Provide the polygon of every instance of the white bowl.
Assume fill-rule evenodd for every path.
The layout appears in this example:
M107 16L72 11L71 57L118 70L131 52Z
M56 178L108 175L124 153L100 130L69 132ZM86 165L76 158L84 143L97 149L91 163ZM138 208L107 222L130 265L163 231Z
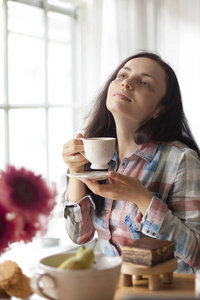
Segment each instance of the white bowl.
M121 257L110 257L106 256L101 253L95 253L95 260L92 269L86 270L62 270L57 268L61 263L69 257L75 254L77 252L72 252L68 253L62 253L49 256L44 258L40 261L38 266L39 270L36 272L31 280L31 286L34 292L38 294L51 299L68 300L111 300L113 299L119 278L122 261Z

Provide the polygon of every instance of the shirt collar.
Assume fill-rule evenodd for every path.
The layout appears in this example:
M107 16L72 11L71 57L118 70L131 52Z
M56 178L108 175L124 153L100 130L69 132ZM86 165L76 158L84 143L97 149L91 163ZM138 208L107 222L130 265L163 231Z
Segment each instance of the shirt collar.
M145 144L139 145L135 151L136 152L134 152L127 156L127 158L129 158L135 154L136 155L147 161L147 162L151 162L155 155L157 151L158 147L160 143L161 142L151 141ZM112 159L114 161L117 163L118 158L118 154L117 151L116 151Z
M157 151L158 147L160 143L160 142L155 141L151 141L147 143L142 145L139 145L135 152L135 154L139 156L148 162L151 162L153 159Z

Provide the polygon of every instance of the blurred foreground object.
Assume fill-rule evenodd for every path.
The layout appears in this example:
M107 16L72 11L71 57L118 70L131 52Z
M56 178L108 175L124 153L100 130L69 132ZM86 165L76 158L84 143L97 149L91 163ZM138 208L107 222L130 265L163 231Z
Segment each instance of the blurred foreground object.
M39 231L43 235L46 231L50 214L56 203L55 198L57 194L55 184L50 189L41 175L36 175L31 171L27 170L23 167L17 170L14 166L8 166L7 171L0 171L0 253L6 250L10 243L23 241L26 243L32 240Z
M29 278L24 274L23 273L21 269L17 264L17 263L10 261L4 261L4 262L0 264L0 298L9 298L10 296L14 296L18 298L25 298L29 295L33 293L31 288L30 285L30 278Z

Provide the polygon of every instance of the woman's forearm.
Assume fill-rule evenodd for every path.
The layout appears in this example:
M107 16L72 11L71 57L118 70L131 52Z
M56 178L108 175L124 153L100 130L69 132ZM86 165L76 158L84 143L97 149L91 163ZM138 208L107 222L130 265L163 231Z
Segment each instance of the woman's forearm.
M81 181L75 178L70 178L69 181L67 192L67 197L69 202L77 202L86 195L86 191L85 184Z

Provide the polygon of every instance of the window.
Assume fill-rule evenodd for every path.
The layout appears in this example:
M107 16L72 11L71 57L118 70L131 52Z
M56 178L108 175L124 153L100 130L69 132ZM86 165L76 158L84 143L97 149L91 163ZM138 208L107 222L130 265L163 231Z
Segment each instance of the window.
M69 4L58 0L24 0L12 1L0 0L0 134L1 138L0 149L0 169L4 169L8 163L13 164L17 167L23 166L43 175L47 180L56 182L58 190L62 190L65 184L66 167L62 160L62 145L74 135L77 113L77 107L74 94L75 86L75 48L76 8Z

